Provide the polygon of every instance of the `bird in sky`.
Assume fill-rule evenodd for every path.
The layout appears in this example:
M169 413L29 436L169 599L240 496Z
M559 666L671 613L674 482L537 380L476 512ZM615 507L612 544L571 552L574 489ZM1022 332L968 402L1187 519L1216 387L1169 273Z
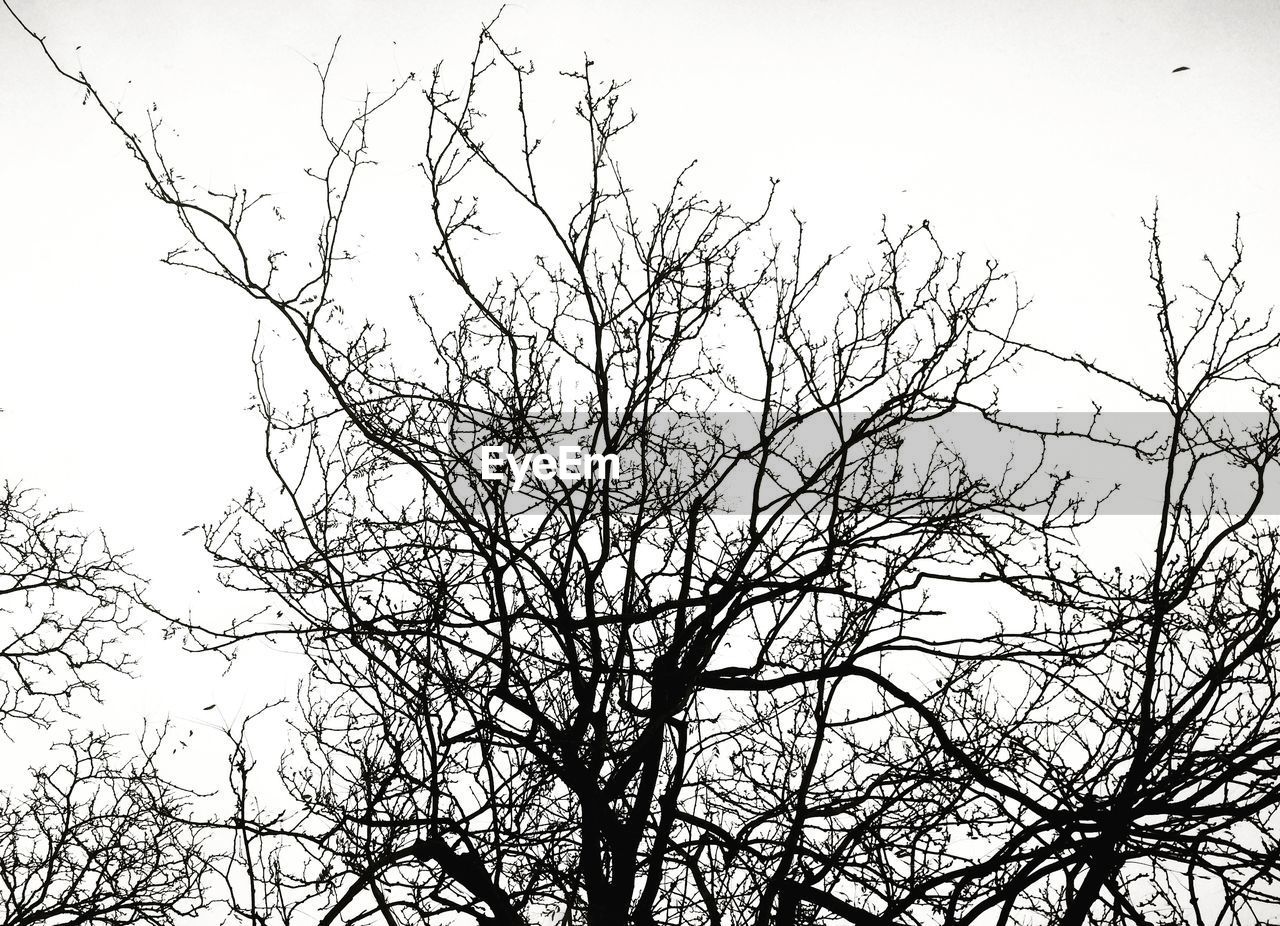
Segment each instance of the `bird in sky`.
M1180 66L1173 69L1172 73L1177 73L1189 70L1189 66Z

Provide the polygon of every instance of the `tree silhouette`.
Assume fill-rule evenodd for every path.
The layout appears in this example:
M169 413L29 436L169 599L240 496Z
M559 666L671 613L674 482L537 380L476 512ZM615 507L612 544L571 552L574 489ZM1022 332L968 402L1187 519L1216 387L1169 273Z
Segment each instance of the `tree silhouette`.
M101 535L81 532L72 525L69 511L44 507L36 491L5 483L0 489L0 613L6 618L0 643L0 727L23 721L46 723L49 710L69 709L76 694L95 698L102 677L127 670L131 661L120 639L137 625L130 607L137 603L136 584L120 556L112 552Z
M161 737L152 737L123 757L114 739L98 734L69 736L57 755L58 762L36 771L34 784L25 795L0 794L0 917L11 926L38 924L166 924L200 907L202 863L200 837L181 817L192 796L166 782L154 764Z
M1256 519L1278 443L1268 366L1280 334L1239 307L1241 247L1182 308L1165 276L1158 223L1150 223L1155 328L1165 379L1153 384L1019 337L1023 301L997 266L945 251L927 223L884 233L867 268L840 279L836 255L810 256L802 220L770 228L770 200L746 213L695 191L689 168L651 205L628 187L618 141L633 119L590 60L560 77L576 88L576 146L563 151L532 117L533 67L487 27L461 80L412 77L339 119L321 92L328 160L317 169L319 216L310 256L254 245L258 197L197 191L169 167L156 132L135 133L83 75L59 67L122 134L149 186L191 239L166 260L222 279L274 316L320 387L285 407L270 398L262 353L255 353L267 457L277 482L249 491L204 538L228 585L271 597L272 606L226 627L184 626L199 647L225 651L264 639L300 646L311 667L289 716L296 736L268 788L251 755L247 725L231 733L230 813L211 819L177 806L154 822L210 836L228 915L248 921L537 924L1268 923L1277 913L1270 818L1276 779L1275 534ZM343 271L354 178L370 170L369 127L409 86L422 89L429 119L420 168L447 298L411 299L413 329L380 327ZM1149 556L1118 568L1081 548L1097 501L1079 498L1051 451L1068 439L1126 452L1156 473L1161 495ZM1030 429L1002 414L999 397L1020 364L1043 364L1128 390L1166 420L1162 434L1142 439L1057 424ZM958 415L1001 433L1016 432L1042 451L989 472L929 430ZM488 453L556 455L565 446L617 462L592 478L532 470L534 479L492 478ZM1250 483L1244 505L1220 497L1210 469L1221 463ZM1211 414L1221 395L1255 409L1245 425Z
M21 726L55 727L63 732L49 763L32 772L30 786L0 792L0 920L9 926L44 924L162 924L190 911L200 895L200 835L181 818L192 796L167 782L154 762L164 734L146 736L136 749L122 750L120 737L74 729L68 722L80 701L101 699L101 682L131 669L128 638L140 628L134 610L142 606L138 584L122 556L111 551L103 536L78 530L69 511L48 507L34 490L6 484L0 492L0 696L0 733L13 739Z

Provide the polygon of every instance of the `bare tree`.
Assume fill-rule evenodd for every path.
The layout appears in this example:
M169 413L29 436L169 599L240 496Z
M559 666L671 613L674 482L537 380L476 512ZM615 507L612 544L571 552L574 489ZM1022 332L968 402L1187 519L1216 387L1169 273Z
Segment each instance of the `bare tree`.
M1018 804L991 797L1004 812L979 828L994 851L942 885L946 922L969 923L998 911L1000 922L1269 923L1280 913L1275 817L1280 731L1276 581L1279 564L1275 527L1256 518L1280 448L1274 367L1280 335L1269 311L1257 316L1240 307L1243 252L1238 233L1225 262L1205 258L1209 285L1177 287L1166 272L1157 216L1150 223L1151 317L1162 355L1162 376L1152 383L1137 380L1085 358L1031 345L1024 348L1118 385L1165 420L1160 432L1130 447L1147 462L1159 496L1149 545L1140 567L1112 568L1089 556L1061 551L1047 574L1013 582L1040 609L1053 646L975 674L981 718L975 731L1000 756L1000 777L1027 797ZM1221 408L1253 408L1244 414L1219 415Z
M199 837L180 817L191 796L164 781L154 764L162 736L149 737L135 753L122 758L112 738L94 734L70 736L62 746L58 763L38 770L31 790L22 796L0 794L0 921L9 926L84 924L164 924L200 909L201 862Z
M0 728L17 720L44 722L49 708L69 709L76 694L95 698L102 677L129 669L130 659L120 639L137 625L132 609L139 603L137 585L120 555L113 553L100 533L89 534L75 528L70 511L46 507L35 491L6 483L0 489L0 617L5 621L0 635Z
M135 133L83 75L53 65L104 112L191 240L167 260L222 279L276 317L323 389L284 406L273 401L259 353L259 409L275 485L250 492L204 535L228 585L270 595L274 606L228 627L186 626L200 646L220 651L262 638L294 641L311 659L296 705L294 747L276 769L286 794L271 794L240 730L231 735L230 814L192 822L223 835L217 865L231 915L255 923L277 920L598 924L1261 923L1273 918L1271 812L1275 779L1274 535L1253 525L1278 440L1266 363L1278 335L1238 308L1240 247L1187 315L1174 307L1153 222L1151 270L1166 381L1147 386L1086 359L1020 340L1014 325L1024 306L997 266L946 253L927 224L884 235L871 264L840 280L836 255L811 256L800 219L770 233L767 202L746 214L694 191L688 169L651 205L627 187L618 140L633 120L590 61L561 77L576 88L577 146L561 152L530 116L533 67L484 29L462 81L414 77L338 119L327 104L328 65L319 69L327 161L316 170L322 215L310 257L251 245L256 196L196 191L168 165L156 131ZM411 83L422 86L429 120L421 171L435 237L432 250L453 300L411 301L416 331L393 339L366 314L342 271L353 180L370 167L369 128ZM1169 417L1163 442L1052 428L1028 434L1045 455L978 472L944 442L918 443L930 424L962 412L1007 428L998 395L1016 361L1057 363L1132 392ZM1151 560L1135 570L1104 567L1075 546L1091 514L1044 459L1066 437L1124 449L1159 468L1163 491ZM1234 509L1200 486L1215 459L1253 474L1247 503ZM1230 430L1206 411L1220 392L1253 394L1253 429ZM563 447L601 462L590 475L520 461L495 474L494 458L559 457ZM518 229L519 244L495 258L485 248L502 228ZM571 193L552 169L572 157L582 172ZM495 129L494 84L510 118Z
M47 507L35 491L6 485L0 495L0 615L3 620L0 732L13 739L20 724L60 729L59 745L47 764L32 772L30 786L0 793L0 921L9 926L168 923L198 907L203 866L199 834L182 820L193 796L169 783L158 771L155 759L165 734L145 735L138 749L121 750L121 737L73 729L77 700L101 700L101 682L130 670L129 639L140 628L135 609L143 607L138 581L121 555L111 551L101 534L79 531L70 512Z

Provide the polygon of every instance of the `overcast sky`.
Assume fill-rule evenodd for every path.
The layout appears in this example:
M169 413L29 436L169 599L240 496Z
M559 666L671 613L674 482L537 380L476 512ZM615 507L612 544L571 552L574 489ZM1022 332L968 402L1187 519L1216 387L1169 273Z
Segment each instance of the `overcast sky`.
M1242 213L1253 305L1269 306L1280 287L1280 8L1274 3L811 3L529 3L509 5L499 35L532 55L548 76L591 55L600 71L631 80L626 99L639 115L629 155L643 179L658 178L697 156L700 182L714 195L755 203L772 175L782 179L781 205L807 216L821 245L868 256L883 213L895 226L929 217L947 247L999 258L1035 303L1035 330L1116 361L1148 344L1142 217L1160 197L1175 274L1189 278L1198 254L1227 244L1235 212ZM132 548L165 607L184 609L212 579L196 538L180 531L211 518L261 473L261 425L246 411L253 383L249 355L258 311L227 288L160 265L158 258L180 241L171 216L144 194L139 173L116 136L12 23L0 17L0 210L0 475L38 486ZM497 5L432 2L193 2L189 0L12 0L55 51L137 120L153 102L173 131L181 172L204 186L289 189L316 149L314 61L342 35L338 67L347 98L443 60L463 64L478 27ZM191 704L206 701L217 683L175 664L132 691L140 704L179 678L192 678ZM1072 407L1073 396L1042 388L1017 397L1025 407ZM384 238L409 249L407 215L389 214ZM413 179L409 157L385 165L391 181ZM393 115L411 132L422 130L412 107Z

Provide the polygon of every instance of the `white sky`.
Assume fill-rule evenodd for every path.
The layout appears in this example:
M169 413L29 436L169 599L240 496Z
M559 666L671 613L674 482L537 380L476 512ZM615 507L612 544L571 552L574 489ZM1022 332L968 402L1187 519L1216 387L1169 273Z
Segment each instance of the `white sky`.
M1160 196L1174 271L1182 276L1202 251L1226 245L1234 212L1242 212L1254 306L1270 305L1280 278L1280 6L1270 3L834 3L527 3L510 5L498 33L533 56L548 75L590 52L600 71L632 80L626 100L639 114L628 162L654 181L696 156L709 193L753 204L771 175L783 178L778 224L793 205L810 220L819 243L867 258L883 212L897 225L928 217L947 247L996 256L1035 300L1034 331L1115 361L1145 346L1145 243L1139 220ZM144 195L139 173L110 128L46 64L33 42L0 16L0 475L40 487L130 548L167 609L202 608L213 578L195 536L179 538L184 528L211 519L261 471L259 421L245 412L252 386L249 352L257 311L227 288L160 265L158 258L181 241L170 215ZM173 145L181 171L200 184L274 189L295 184L316 146L314 61L342 34L339 74L348 96L443 60L463 64L479 24L497 4L208 0L12 0L55 50L137 118L151 102L182 137ZM121 693L112 710L191 713L212 700L229 719L244 698L207 668L154 659L143 682ZM1043 383L1013 398L1025 409L1081 406ZM392 209L383 222L384 240L404 239L415 219ZM389 117L417 132L419 110L407 107ZM390 179L413 182L407 161L387 165ZM396 208L413 214L422 201L401 200Z

